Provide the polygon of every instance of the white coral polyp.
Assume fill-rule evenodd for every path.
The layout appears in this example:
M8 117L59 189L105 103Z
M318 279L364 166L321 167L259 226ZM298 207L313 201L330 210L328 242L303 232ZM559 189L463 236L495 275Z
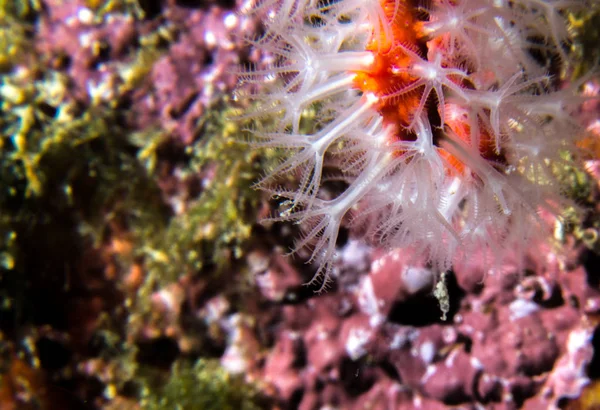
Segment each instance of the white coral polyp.
M301 222L306 235L297 242L296 250L309 245L319 266L316 276L326 285L336 248L336 241L343 219L362 225L368 240L389 247L409 247L440 271L450 269L455 258L475 252L493 256L490 267L496 266L509 254L522 254L532 239L546 234L538 214L539 208L559 201L551 167L559 160L560 152L573 149L577 131L572 113L577 104L577 89L556 91L547 73L551 60L565 55L566 28L563 13L566 8L583 2L542 0L429 0L422 32L427 35L425 58L405 44L398 45L413 63L406 68L390 67L392 74L405 73L417 78L407 89L390 90L390 95L402 105L404 96L420 91L423 95L408 127L413 138L397 138L398 129L386 123L377 108L381 96L354 88L355 74L374 63L374 52L367 47L375 38L394 36L384 7L407 8L413 2L362 0L266 0L252 8L254 13L265 17L265 34L250 42L269 56L268 63L245 71L241 88L254 90L241 95L253 102L254 109L241 117L275 117L273 129L253 129L256 145L279 148L287 155L258 185L285 200L286 208L273 220ZM338 166L348 187L337 196L323 195L324 167L330 162ZM482 131L493 139L493 149L502 161L489 160L482 152ZM451 125L461 120L469 130L468 142L458 137ZM448 154L465 166L458 172L449 172ZM548 56L546 64L532 57L532 52L541 50ZM292 175L298 182L294 189L283 183ZM431 118L430 104L437 104L438 120ZM309 111L313 117L310 126L302 122Z

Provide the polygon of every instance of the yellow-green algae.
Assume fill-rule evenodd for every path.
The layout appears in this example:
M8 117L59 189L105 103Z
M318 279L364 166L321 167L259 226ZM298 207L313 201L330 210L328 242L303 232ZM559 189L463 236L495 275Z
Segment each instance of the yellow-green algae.
M194 366L177 362L173 365L169 379L162 387L150 390L146 389L142 391L141 405L144 410L254 410L266 408L266 403L255 386L245 383L241 376L233 376L228 373L219 365L218 361L199 359Z
M30 324L38 311L44 308L43 302L32 303L31 286L47 280L58 285L46 291L68 294L73 274L77 274L81 256L85 249L105 246L115 224L129 233L133 251L129 254L117 255L122 272L127 272L133 263L141 264L146 275L134 299L120 307L121 313L105 311L98 320L97 337L103 340L100 356L107 366L121 369L107 388L119 390L132 381L145 392L148 406L162 406L165 401L153 401L141 376L147 372L138 367L133 340L126 337L135 332L122 326L132 326L148 312L152 292L186 274L215 279L242 257L250 239L260 202L259 193L251 188L266 162L274 160L275 154L250 150L241 142L244 138L238 125L228 120L231 114L226 101L207 112L198 125L200 141L188 149L185 162L179 166L183 175L206 174L205 185L199 195L188 202L185 211L175 216L167 206L157 185L155 171L161 148L170 143L165 131L155 128L133 132L126 125L127 110L122 97L140 85L170 41L169 30L163 27L140 39L140 46L120 68L120 82L114 99L110 101L93 100L88 105L72 100L68 94L69 79L66 73L49 66L31 50L32 22L40 9L37 2L0 2L0 69L2 73L0 132L0 317L16 326ZM207 407L186 407L189 400L200 401L212 394L211 403L219 403L217 408L242 408L237 403L247 403L250 409L254 392L239 380L230 379L216 363L201 360L196 367L177 367L164 397L181 408L211 408ZM144 17L134 1L88 1L100 20L114 11L131 13L134 18ZM117 318L126 316L130 320L119 323ZM190 395L182 395L183 387Z
M570 12L567 16L570 24L569 30L572 31L574 40L571 48L572 54L572 61L576 62L574 70L574 77L577 78L594 69L597 70L600 62L600 49L598 45L600 41L600 3L593 1L590 5L591 7L581 11Z

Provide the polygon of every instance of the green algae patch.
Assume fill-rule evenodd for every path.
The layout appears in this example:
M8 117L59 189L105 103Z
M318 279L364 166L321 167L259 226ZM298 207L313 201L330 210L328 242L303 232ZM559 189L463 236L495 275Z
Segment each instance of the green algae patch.
M256 386L245 383L241 377L231 375L222 368L217 361L200 359L193 366L176 363L171 370L171 375L163 387L152 390L147 387L144 390L141 402L142 408L146 410L170 410L174 409L187 410L256 410L266 408L266 402L261 396Z
M573 12L568 14L568 18L570 26L569 28L573 33L574 40L571 49L573 60L577 62L574 68L574 78L580 77L592 69L597 69L600 62L600 50L597 45L600 41L600 4L593 2L591 8L583 12Z

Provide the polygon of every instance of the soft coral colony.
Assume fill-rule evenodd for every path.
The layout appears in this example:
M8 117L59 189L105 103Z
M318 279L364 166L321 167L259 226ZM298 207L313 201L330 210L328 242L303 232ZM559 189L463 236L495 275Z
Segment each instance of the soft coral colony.
M566 65L569 38L564 13L568 8L585 6L582 1L554 0L434 0L421 4L405 0L266 0L249 8L263 16L265 32L251 42L266 55L266 61L245 71L241 94L255 103L248 116L276 118L274 128L252 130L256 145L280 149L285 155L283 160L258 185L285 200L285 209L274 219L299 222L305 232L295 248L309 247L319 267L316 277L326 283L332 268L338 234L343 223L358 224L370 240L385 246L409 248L439 272L449 270L456 259L477 253L485 255L491 266L497 266L508 255L523 251L537 236L546 235L540 209L556 214L561 198L555 175L556 164L575 151L580 127L574 114L582 100L577 91L583 81L563 87L558 74ZM340 193L325 192L321 187L333 178L346 182ZM324 171L329 164L334 164L342 175L330 176ZM290 175L298 182L292 188L286 181ZM304 125L307 115L314 126Z

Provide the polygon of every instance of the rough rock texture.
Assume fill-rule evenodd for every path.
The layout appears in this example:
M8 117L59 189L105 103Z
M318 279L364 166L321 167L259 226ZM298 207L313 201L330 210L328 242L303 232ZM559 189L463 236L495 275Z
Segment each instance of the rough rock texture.
M209 1L150 1L155 7L143 17L127 8L100 11L106 2L43 0L28 41L46 67L21 67L15 77L48 77L41 87L46 94L31 107L47 112L44 122L62 116L64 107L75 112L92 108L91 118L105 110L115 112L127 140L154 128L168 137L160 142L157 172L145 175L161 189L164 196L143 195L134 208L118 196L100 212L101 229L90 235L87 201L74 202L68 218L51 208L36 223L69 232L69 241L51 231L51 240L25 242L24 258L32 267L2 309L24 294L38 305L56 307L19 321L0 310L1 358L0 408L73 408L138 409L148 393L161 398L166 379L183 380L175 364L208 360L220 366L219 380L242 380L257 387L269 400L263 408L316 409L514 409L593 408L582 404L579 397L592 396L598 385L600 277L598 250L600 166L597 158L588 159L589 189L583 205L589 213L573 232L557 235L558 250L532 244L524 274L509 264L492 276L477 255L471 255L445 277L450 311L445 322L433 290L440 277L405 251L379 249L364 242L356 231L342 233L330 289L318 295L308 283L315 269L303 263L308 255L284 256L298 233L295 224L253 224L242 247L218 255L232 261L222 275L214 277L216 261L194 268L187 265L165 280L175 264L170 255L133 228L140 221L181 218L181 231L194 239L170 244L187 257L209 249L206 238L215 239L214 212L200 221L184 219L217 175L215 160L198 171L188 164L196 146L208 135L203 125L216 110L228 106L240 64L258 62L261 56L248 50L241 38L257 28L257 22L236 13L243 5ZM117 162L115 167L147 171L142 162L155 147L152 140L122 147L132 162ZM9 261L13 232L3 228L1 281L10 276L22 261ZM589 101L583 109L593 138L600 139L597 102ZM174 392L176 403L193 402L197 380L192 378L187 390ZM167 211L142 219L153 200L162 201ZM276 206L264 199L255 211L257 219L267 216ZM213 135L222 136L231 124L224 119ZM63 183L60 193L69 199L78 198ZM11 89L3 85L1 100L7 104ZM95 184L95 175L85 175L85 187ZM589 83L590 96L598 93L597 83ZM28 229L34 217L27 219L16 221ZM4 148L19 140L8 135ZM226 177L222 186L238 190ZM103 142L105 135L94 135L90 140ZM57 83L67 89L55 95ZM30 112L19 105L18 114ZM213 381L209 371L202 380Z

